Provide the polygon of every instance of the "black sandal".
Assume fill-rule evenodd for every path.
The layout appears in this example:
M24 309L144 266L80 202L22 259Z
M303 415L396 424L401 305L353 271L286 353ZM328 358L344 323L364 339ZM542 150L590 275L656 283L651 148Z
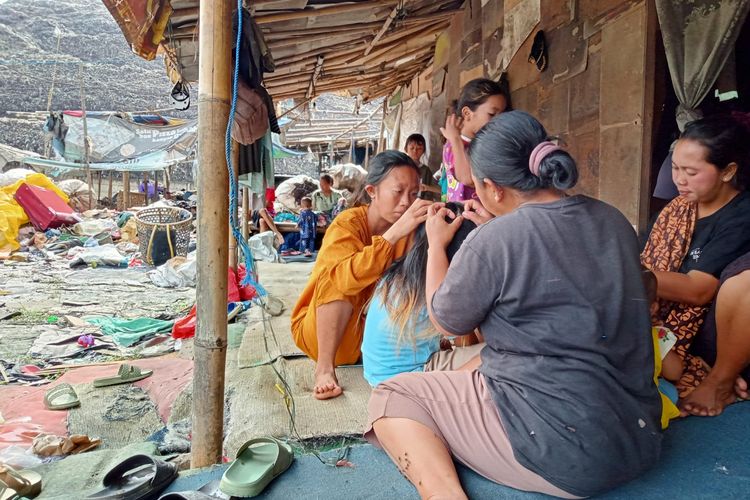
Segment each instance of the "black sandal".
M99 491L88 496L85 498L100 500L156 500L161 492L167 488L174 480L178 473L175 465L144 454L138 454L130 457L118 464L105 475L102 481L104 488Z

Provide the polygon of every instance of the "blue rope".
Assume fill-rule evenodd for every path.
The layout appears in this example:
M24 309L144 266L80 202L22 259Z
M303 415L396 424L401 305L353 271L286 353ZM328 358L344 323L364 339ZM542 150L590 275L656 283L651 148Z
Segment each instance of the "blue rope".
M237 0L237 13L238 20L232 90L232 96L229 119L227 125L225 140L225 150L227 166L229 174L229 214L231 231L243 254L246 273L241 285L245 286L249 285L255 288L259 296L266 296L268 292L259 284L257 269L250 247L240 231L236 215L238 203L238 194L231 152L231 135L236 108L238 89L239 62L243 19L242 0ZM247 218L247 213L242 215Z

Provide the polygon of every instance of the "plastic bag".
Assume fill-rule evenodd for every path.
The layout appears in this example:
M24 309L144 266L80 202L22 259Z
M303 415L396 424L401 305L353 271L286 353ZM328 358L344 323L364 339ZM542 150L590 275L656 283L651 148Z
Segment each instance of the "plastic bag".
M279 255L274 247L274 243L276 239L276 234L272 231L266 231L249 237L248 243L254 259L273 263L279 261Z
M77 212L83 212L96 207L96 196L93 190L87 183L77 179L67 179L57 183L58 187L69 196L69 205Z
M343 188L352 192L356 192L364 182L367 176L367 171L359 165L351 164L340 164L331 168L329 173L334 178L334 188L343 190Z
M276 202L291 211L297 213L299 210L298 202L302 197L311 193L319 188L318 182L310 177L303 175L298 175L284 181L277 186L275 192L276 198Z
M29 220L24 210L14 199L14 195L22 183L42 187L53 191L57 194L67 203L69 197L63 192L47 177L43 174L35 173L25 177L10 185L0 188L0 251L12 251L17 250L20 246L17 240L18 234L20 227L28 223Z
M232 268L228 268L228 284L227 303L250 301L257 296L256 290L251 286L241 286L240 284L245 276L245 270L244 266L239 266L236 274ZM194 304L189 313L185 317L176 319L172 331L172 336L177 339L190 338L195 335L197 307Z

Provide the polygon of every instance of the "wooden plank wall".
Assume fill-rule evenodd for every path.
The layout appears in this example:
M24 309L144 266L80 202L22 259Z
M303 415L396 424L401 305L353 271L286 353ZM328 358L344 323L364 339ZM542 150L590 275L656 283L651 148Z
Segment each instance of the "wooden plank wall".
M578 162L581 175L576 191L600 198L618 207L633 224L642 224L647 211L644 178L648 177L653 86L647 79L652 76L653 51L649 48L651 15L645 0L541 0L541 21L510 62L507 70L513 108L527 111L539 118L551 135L559 136ZM444 120L446 105L458 96L462 84L473 78L484 76L497 79L502 68L502 42L506 12L527 0L466 0L463 11L457 13L437 44L435 65L429 70L433 85L425 85L424 76L405 89L404 100L428 90L433 101L431 122L438 124ZM549 53L549 67L541 73L528 60L534 33L541 28L545 31ZM439 165L441 137L437 127L432 137L430 163Z

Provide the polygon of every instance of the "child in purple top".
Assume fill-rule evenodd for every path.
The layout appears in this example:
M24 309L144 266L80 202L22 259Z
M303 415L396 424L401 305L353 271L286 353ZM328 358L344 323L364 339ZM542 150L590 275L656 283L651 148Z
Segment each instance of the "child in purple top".
M465 151L475 134L496 115L510 108L509 104L510 100L502 86L498 83L488 79L481 78L470 81L463 87L459 99L454 102L454 106L446 120L445 127L440 129L446 141L443 151L443 159L447 180L447 201L458 202L476 198L470 167Z
M308 197L301 198L300 205L301 209L298 223L298 227L300 232L300 248L304 253L305 256L311 256L314 250L316 234L317 216L312 209L312 200Z

